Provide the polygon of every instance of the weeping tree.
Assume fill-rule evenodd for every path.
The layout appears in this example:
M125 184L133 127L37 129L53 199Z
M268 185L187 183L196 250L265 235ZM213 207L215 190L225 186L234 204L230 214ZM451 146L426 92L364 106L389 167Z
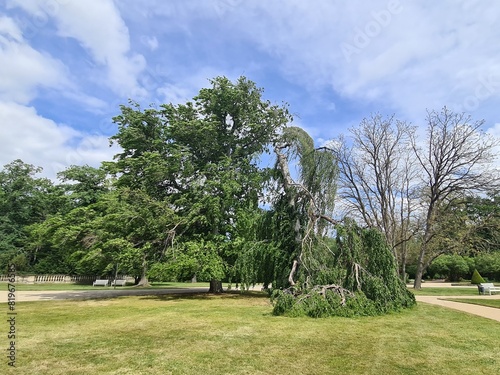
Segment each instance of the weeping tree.
M289 245L287 254L289 259L287 285L277 284L273 292L274 314L305 315L316 317L335 315L371 315L389 312L414 305L415 299L398 277L397 268L393 255L380 231L360 228L354 221L346 219L339 221L333 217L338 170L334 152L327 148L315 148L313 140L303 129L291 127L284 130L279 142L275 143L274 150L277 158L275 182L278 192L272 215L282 238L280 245ZM296 179L288 167L293 163L299 167Z

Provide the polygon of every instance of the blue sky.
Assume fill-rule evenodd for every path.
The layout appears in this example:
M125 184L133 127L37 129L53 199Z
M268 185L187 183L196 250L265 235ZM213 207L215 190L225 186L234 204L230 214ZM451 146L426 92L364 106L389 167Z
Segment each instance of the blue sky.
M274 102L287 102L296 116L295 125L302 126L314 137L318 145L341 134L375 111L424 127L426 109L439 109L445 105L457 111L470 113L474 119L485 119L485 130L500 136L500 27L500 3L493 0L441 1L282 0L254 1L234 0L0 0L0 164L5 164L17 158L44 168L44 174L49 177L73 164L98 166L101 161L111 159L118 150L109 146L108 139L117 130L110 120L130 98L143 104L180 103L190 99L215 76L224 75L234 79L243 74L265 89L264 97Z

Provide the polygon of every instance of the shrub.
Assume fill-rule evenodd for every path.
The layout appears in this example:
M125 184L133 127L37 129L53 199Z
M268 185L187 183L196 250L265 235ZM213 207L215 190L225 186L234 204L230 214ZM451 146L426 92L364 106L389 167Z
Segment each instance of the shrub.
M461 256L455 254L453 255L442 255L435 259L430 266L428 270L428 275L432 278L439 276L444 277L450 281L459 281L461 277L465 277L469 272L469 265L467 261Z
M471 280L471 284L476 284L484 283L485 281L482 277L477 270L478 269L474 269Z
M481 254L474 258L475 262L475 267L482 276L483 278L487 278L491 280L495 280L500 281L500 251L496 251L491 253Z

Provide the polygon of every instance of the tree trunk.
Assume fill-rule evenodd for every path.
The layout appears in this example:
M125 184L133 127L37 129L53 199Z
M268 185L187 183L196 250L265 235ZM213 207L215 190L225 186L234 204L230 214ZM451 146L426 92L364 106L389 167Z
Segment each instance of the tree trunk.
M137 285L135 286L140 286L147 287L151 286L146 275L142 275Z
M403 243L405 244L402 244L401 257L401 264L402 268L401 270L403 279L405 283L405 285L408 281L407 271L406 268L407 262L408 250L407 243Z
M422 249L419 256L417 266L416 274L414 284L414 289L421 289L422 278L424 270L424 263L425 249Z
M417 267L417 269L413 287L418 290L422 288L421 287L423 271L422 266L421 268L420 263Z
M401 272L402 279L405 284L409 281L408 280L406 272L406 258L404 257L402 261Z
M211 280L210 283L209 293L213 293L217 294L222 293L224 292L222 284L223 283L219 280Z
M151 285L148 280L147 275L147 268L146 255L143 256L142 272L141 277L137 285L135 286L142 286L147 287L151 286Z

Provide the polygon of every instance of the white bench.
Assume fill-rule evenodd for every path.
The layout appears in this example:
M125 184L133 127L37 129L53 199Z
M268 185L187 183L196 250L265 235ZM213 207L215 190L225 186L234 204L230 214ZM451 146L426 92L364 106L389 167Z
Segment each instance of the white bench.
M484 294L488 293L490 295L493 293L500 293L500 287L495 287L493 283L482 283L478 285L479 292L480 294Z
M111 282L111 286L126 286L127 280L115 280Z
M93 282L93 286L108 286L109 282L108 280L97 280Z

